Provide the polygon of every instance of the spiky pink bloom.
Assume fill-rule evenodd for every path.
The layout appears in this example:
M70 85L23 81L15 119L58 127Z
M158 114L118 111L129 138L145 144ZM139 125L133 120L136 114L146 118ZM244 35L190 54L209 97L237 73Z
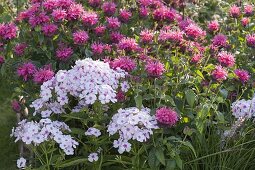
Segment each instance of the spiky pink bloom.
M219 30L219 26L220 26L218 22L219 21L212 21L208 23L208 27L207 25L209 31L214 32Z
M18 76L22 77L24 80L25 81L27 81L30 77L31 79L36 71L36 66L30 62L26 62L28 63L25 63L22 65L18 67L17 72Z
M51 15L52 15L53 19L56 21L62 21L66 19L67 15L67 14L66 10L60 9L54 9Z
M104 51L104 44L98 42L94 42L91 46L91 47L93 54L98 55L102 54Z
M117 46L120 50L131 51L135 51L139 49L139 45L137 44L136 40L132 38L129 38L125 37L127 38L122 38L118 44Z
M158 21L160 21L164 20L166 11L167 10L166 7L161 7L163 8L158 8L155 10L154 10L153 14L153 18Z
M62 60L60 61L65 61L69 59L72 55L73 53L73 49L71 47L61 46L57 49L56 54L57 59Z
M73 38L74 44L81 45L85 44L88 40L89 38L88 33L85 31L77 31L73 33Z
M62 9L66 9L70 7L74 2L74 0L57 0L57 7L61 7Z
M45 23L48 23L50 21L50 17L44 12L40 12L39 14L33 15L29 17L29 23L31 26L32 27L40 26L41 25Z
M160 123L167 126L173 126L177 123L178 119L178 115L173 109L165 107L161 107L156 110L156 120Z
M159 61L149 61L151 62L147 62L145 66L145 69L147 73L149 76L158 77L162 75L163 75L164 71L165 71L164 64L163 64Z
M218 61L223 65L229 67L235 66L234 65L235 63L235 59L233 55L232 54L225 51L223 51L219 53L217 57L218 57Z
M140 7L139 10L139 16L143 18L147 17L149 14L149 9L145 7Z
M107 20L107 27L110 29L115 30L119 28L120 28L121 24L118 19L119 18L113 17L108 17Z
M106 27L102 25L100 25L96 27L95 26L94 31L97 36L101 36L105 33Z
M227 71L221 66L216 66L214 70L212 71L212 75L215 80L219 81L226 80L228 75Z
M202 57L201 54L196 54L191 58L191 62L197 64L195 63L199 63L199 61L200 61Z
M203 38L206 34L206 32L204 31L198 26L194 24L190 24L185 28L185 32L187 36L193 39Z
M101 3L101 0L89 0L88 2L90 6L94 7L98 7Z
M129 21L132 15L133 14L129 11L125 9L120 9L119 16L120 21L125 23Z
M120 57L116 59L110 63L111 68L115 69L120 68L128 72L130 72L136 68L136 64L134 60L130 59L131 58L127 56L123 56L121 57Z
M180 43L183 39L183 37L184 33L182 31L178 30L175 31L171 30L161 30L159 35L158 40L163 42L168 41L170 41L176 43Z
M24 54L26 47L27 49L27 44L23 43L19 43L15 45L14 49L14 53L18 56L20 56Z
M84 25L88 26L92 26L98 23L98 17L97 13L93 12L84 12L81 18L82 18L82 21Z
M234 18L238 18L240 15L241 14L240 9L238 6L234 5L230 7L229 12L230 16Z
M227 38L225 35L221 34L218 34L213 38L212 42L213 46L220 47L226 47L227 45Z
M44 82L49 80L52 79L53 75L54 77L54 73L53 70L52 70L50 65L46 65L46 66L43 67L45 68L42 68L38 70L37 70L33 76L33 81L36 83L40 84L44 83Z
M138 2L140 6L150 6L152 4L152 0L140 0L136 1Z
M48 11L52 11L56 6L57 5L57 1L55 0L45 0L42 4L43 8Z
M49 36L49 37L54 35L57 31L58 30L58 26L54 24L44 24L41 29L43 33L45 36Z
M5 61L4 57L0 55L0 67Z
M16 25L12 23L4 23L0 24L0 37L1 37L6 40L10 40L16 38L18 29Z
M144 43L149 43L153 41L154 36L154 32L151 30L146 29L142 31L141 30L140 37L141 41Z
M22 111L21 110L21 105L20 104L17 100L13 100L11 103L11 108L12 106L13 111L18 112Z
M245 70L241 69L236 69L234 72L235 74L242 83L246 83L250 78L249 72Z
M255 34L249 34L246 36L246 40L247 46L254 48L255 48Z
M254 7L252 5L248 4L249 5L245 5L244 8L244 12L246 16L252 16L254 11L253 9Z
M104 13L108 16L112 16L116 11L116 4L113 2L104 2L102 5L102 9Z
M67 15L67 19L70 20L76 20L80 18L85 11L84 10L83 6L80 4L73 4L69 7L71 8L68 8Z
M110 38L111 42L115 43L119 43L122 38L123 40L124 35L117 31L113 32L110 33Z
M183 19L179 21L178 24L179 28L184 31L185 31L185 30L189 25L193 23L194 22L190 19Z
M245 17L241 19L241 23L243 27L245 27L249 24L250 20L249 18Z

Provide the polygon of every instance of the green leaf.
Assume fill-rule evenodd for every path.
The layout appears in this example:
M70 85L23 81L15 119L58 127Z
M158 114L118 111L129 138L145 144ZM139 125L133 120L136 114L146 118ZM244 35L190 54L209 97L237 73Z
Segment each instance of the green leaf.
M174 160L168 160L166 164L166 170L172 170L176 168L176 161Z
M164 165L165 165L165 158L164 153L162 148L157 148L155 151L156 158Z
M62 161L60 165L57 165L57 168L61 168L68 167L80 164L83 164L87 162L87 158L72 158L74 159L67 160L63 162Z
M192 106L193 108L194 102L195 104L196 95L193 90L189 89L185 92L185 96L187 101L191 108Z
M136 95L138 96L135 96L136 107L139 109L143 108L142 107L142 96L140 95Z
M183 165L182 161L179 156L176 156L175 159L177 166L181 169L183 169Z
M180 141L181 144L191 149L196 158L197 158L197 155L195 150L191 143L188 141Z
M151 169L156 169L156 168L159 163L159 161L157 159L155 155L155 149L153 149L149 152L148 159L148 163Z

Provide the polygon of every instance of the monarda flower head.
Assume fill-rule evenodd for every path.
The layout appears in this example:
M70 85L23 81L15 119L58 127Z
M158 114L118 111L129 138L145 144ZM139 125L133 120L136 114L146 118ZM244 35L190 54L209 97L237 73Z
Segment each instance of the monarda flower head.
M249 72L245 70L240 69L236 69L234 72L235 74L242 83L246 83L250 78Z
M56 21L62 21L66 19L67 15L67 14L66 10L60 9L54 9L51 15L52 15L52 16L55 22Z
M127 38L122 38L118 44L117 46L119 48L117 49L124 50L127 52L133 51L137 51L139 48L139 46L135 39L131 38L129 38L125 37Z
M89 38L88 33L85 31L77 31L73 33L73 38L74 44L81 45L85 44Z
M23 43L19 43L15 45L14 49L14 53L18 56L22 56L24 54L26 47L27 49L27 44Z
M230 16L234 18L238 18L240 15L241 14L240 9L238 6L234 5L230 7L229 12Z
M61 44L56 51L56 58L62 61L66 61L67 60L71 57L73 53L73 49L72 48L67 46L63 44Z
M41 29L44 35L50 37L56 34L57 30L58 30L58 26L54 24L44 24Z
M27 81L30 77L31 79L36 71L36 66L30 62L26 62L28 63L25 63L18 67L17 72L18 76L22 77L24 80L25 81Z
M128 72L129 72L133 71L136 67L136 64L134 60L130 59L130 57L126 56L122 56L124 57L120 57L111 62L110 63L111 68L115 69L119 68Z
M70 20L76 20L80 18L85 11L84 10L83 6L80 4L73 4L69 7L71 8L68 8L67 15L67 19Z
M206 32L204 31L198 26L194 24L190 24L185 28L185 32L187 36L193 39L203 38L206 34Z
M33 81L36 83L41 84L51 79L54 75L54 74L53 70L52 70L50 65L46 65L46 66L43 67L45 68L42 68L36 71L33 76Z
M107 26L102 25L100 25L96 27L95 26L94 31L97 36L101 36L105 33L106 27Z
M149 43L153 41L154 36L154 32L151 30L146 29L142 31L141 30L140 37L141 41L144 43Z
M227 45L227 37L225 35L221 34L216 34L218 35L215 35L212 41L213 46L220 47L226 47Z
M247 46L254 48L255 48L255 34L249 34L246 36L246 40Z
M212 71L212 75L215 80L218 81L222 81L227 79L228 74L226 70L221 66L216 66L216 68Z
M245 17L241 19L241 23L243 27L245 27L249 24L250 20L249 18Z
M156 110L156 119L160 124L165 125L170 127L174 126L177 122L179 118L178 119L178 115L173 109L165 107L161 107Z
M100 6L101 2L101 0L89 0L88 2L90 6L95 8Z
M252 16L254 12L253 8L254 8L252 5L248 4L244 6L244 14L247 16Z
M116 29L120 28L121 24L118 19L119 18L113 17L108 17L107 20L107 27L112 30L116 30Z
M207 25L209 31L211 32L215 32L219 30L219 25L218 21L212 21L208 23L208 27Z
M223 65L229 67L235 66L234 65L235 63L235 59L233 55L232 54L225 51L223 51L219 53L217 57L218 57L218 61Z
M146 63L145 68L146 71L148 75L154 77L158 77L162 75L163 75L164 71L165 71L164 64L163 64L159 61L150 61Z
M120 9L119 16L117 17L121 20L120 21L125 23L129 21L132 15L133 14L129 11L125 9Z
M116 11L116 4L113 2L104 2L102 5L102 9L104 13L108 16L112 16Z
M103 43L95 42L91 45L91 47L93 54L98 55L102 54L104 51L104 49L105 45Z
M16 25L12 23L2 23L4 24L0 24L0 39L1 37L6 40L10 40L16 38L18 29Z
M87 26L91 27L92 26L96 25L98 22L98 17L97 13L93 12L84 12L81 18L84 25Z

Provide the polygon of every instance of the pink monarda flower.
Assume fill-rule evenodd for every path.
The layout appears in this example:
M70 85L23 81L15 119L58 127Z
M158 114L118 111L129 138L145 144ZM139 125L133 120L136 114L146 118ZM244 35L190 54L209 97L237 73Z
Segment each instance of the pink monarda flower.
M33 76L33 81L36 83L40 84L44 83L44 82L49 80L52 79L53 75L54 77L54 72L52 70L50 65L46 65L46 66L43 67L45 68L42 68L35 72L35 74Z
M16 100L14 100L11 102L11 106L13 110L13 111L17 112L17 113L21 111L21 107L20 103Z
M185 28L185 32L187 36L193 39L203 38L206 34L206 32L204 31L198 26L194 24L188 24L190 25Z
M175 20L176 16L176 11L172 9L168 9L165 14L165 20L169 22L173 22Z
M51 15L52 15L53 19L56 21L62 21L66 19L67 15L67 14L66 10L60 9L54 9Z
M219 62L223 65L229 67L230 67L234 66L235 62L235 59L233 55L232 54L225 51L223 51L219 53L217 57Z
M73 4L69 7L71 8L68 8L67 15L67 19L70 20L76 20L80 18L85 11L84 10L83 6L80 4Z
M213 46L220 47L226 47L227 45L227 37L225 35L221 34L217 34L217 36L216 34L212 41Z
M227 71L221 66L216 66L216 68L212 71L212 75L215 80L219 81L226 80L228 75Z
M5 61L4 57L0 55L0 67Z
M141 41L144 43L149 43L153 41L154 36L154 32L151 30L146 29L142 31L141 30L140 37Z
M101 4L101 0L89 0L88 2L90 6L95 8L99 6Z
M253 10L253 6L249 4L247 5L245 5L244 8L244 14L247 16L252 16L254 11Z
M44 24L41 29L44 35L50 37L54 35L55 35L56 31L57 33L58 27L58 26L54 24Z
M42 3L43 8L47 11L51 11L56 7L57 3L57 1L55 0L47 0Z
M151 62L147 62L145 66L145 69L148 75L154 77L158 77L162 75L163 75L164 71L165 71L164 64L163 64L159 61L149 61Z
M247 46L254 48L255 48L255 34L249 34L246 36L246 40Z
M95 26L94 31L97 36L101 36L105 33L106 27L102 25L100 25L96 27Z
M117 31L113 32L111 32L110 35L110 39L112 43L120 43L118 42L124 38L124 35Z
M191 59L191 63L195 63L195 64L199 63L202 57L201 54L195 54Z
M189 25L193 23L194 22L190 19L182 19L184 20L180 20L178 23L179 28L184 31L185 31L185 30Z
M249 18L245 17L243 19L242 17L241 23L243 27L245 27L249 24L250 20Z
M73 38L74 44L81 45L85 44L88 40L89 38L88 33L85 31L77 31L73 33Z
M135 39L131 38L122 38L118 44L117 46L120 50L124 50L128 52L131 51L135 51L139 49L139 45L137 44Z
M2 23L4 24L0 24L0 37L1 37L6 40L10 40L16 38L18 29L16 25L12 23Z
M219 30L219 25L218 21L212 21L208 23L208 27L207 25L209 31L211 32L215 32Z
M233 5L232 7L231 5L229 12L230 16L234 18L238 18L239 17L241 13L240 12L240 8L235 5Z
M236 69L234 72L235 74L242 83L246 83L250 78L249 72L245 70L240 69Z
M121 24L118 19L119 18L113 17L108 17L107 20L107 27L110 29L115 30L119 28L120 28Z
M116 59L110 63L111 68L115 69L120 68L123 70L128 71L126 72L130 72L132 71L136 68L136 64L134 60L130 59L131 58L127 56L124 56L120 57Z
M161 124L172 127L173 126L176 124L179 118L178 119L178 115L173 109L165 107L161 107L156 110L156 120Z
M98 17L97 13L93 12L84 12L81 18L82 18L82 21L84 25L88 26L92 26L98 23Z
M176 30L161 30L159 35L158 40L163 42L168 41L170 41L176 43L180 43L183 39L183 37L184 33L182 31L178 30L174 31Z
M22 77L24 80L25 81L27 81L30 77L31 79L36 71L36 66L30 62L26 62L28 63L25 63L22 65L18 67L17 72L18 76Z
M104 13L108 16L112 16L116 11L116 4L113 2L104 2L102 5L102 9Z
M145 7L140 7L139 10L139 16L143 18L146 18L149 14L149 9Z
M39 26L45 23L48 23L50 21L50 17L44 12L40 12L39 14L33 15L29 17L29 23L31 26L31 27L35 28L33 27Z
M26 47L27 49L27 44L23 43L19 43L15 45L14 49L14 53L18 56L20 56L24 54Z
M72 55L73 53L73 49L71 47L61 46L57 49L56 54L57 59L62 60L60 61L65 61L69 59Z
M91 46L91 47L93 54L98 55L102 54L104 51L104 46L106 46L102 43L98 42L94 42Z
M118 102L122 102L125 101L126 97L124 92L121 90L119 90L116 95L116 98Z
M120 9L119 16L120 21L125 23L129 21L132 15L133 14L129 11L125 9Z
M166 11L167 10L166 7L161 7L163 8L159 8L155 10L154 10L153 14L153 18L158 21L160 21L164 20Z
M74 0L57 0L57 6L63 8L61 9L66 9L70 7L74 2Z

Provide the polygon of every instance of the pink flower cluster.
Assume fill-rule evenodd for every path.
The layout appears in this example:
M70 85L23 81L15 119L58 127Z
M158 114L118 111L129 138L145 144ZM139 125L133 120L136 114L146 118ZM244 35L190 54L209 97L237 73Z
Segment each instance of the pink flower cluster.
M161 107L156 110L156 120L161 124L168 126L174 126L177 122L179 118L178 114L173 110L170 108L165 107Z
M4 23L0 24L0 39L9 40L16 38L18 29L16 25L12 23Z

